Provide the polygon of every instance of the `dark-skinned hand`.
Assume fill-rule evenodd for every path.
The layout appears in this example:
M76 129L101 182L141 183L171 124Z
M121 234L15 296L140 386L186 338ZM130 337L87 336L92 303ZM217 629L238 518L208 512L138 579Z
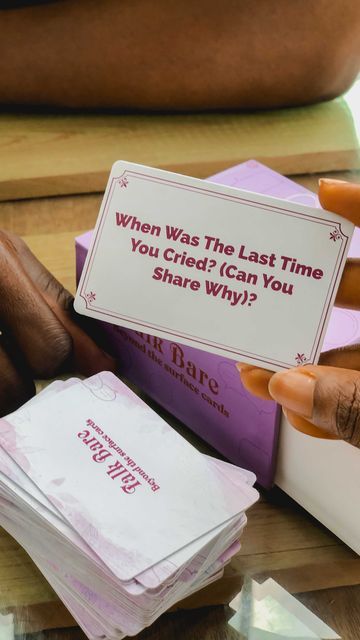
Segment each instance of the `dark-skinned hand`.
M288 420L296 428L305 433L316 437L342 439L360 448L360 345L356 344L322 353L319 366L303 366L276 373L241 363L238 366L243 384L252 393L262 398L275 400L281 405ZM319 191L320 202L323 207L338 214L360 227L360 185L334 180L320 180ZM336 306L360 311L360 259L351 258L347 261L336 299Z
M5 415L19 406L32 396L35 392L34 380L40 378L50 378L66 371L73 371L88 376L103 370L114 370L115 366L114 360L103 351L81 327L73 309L73 298L37 259L26 245L19 237L4 231L0 231L0 415Z

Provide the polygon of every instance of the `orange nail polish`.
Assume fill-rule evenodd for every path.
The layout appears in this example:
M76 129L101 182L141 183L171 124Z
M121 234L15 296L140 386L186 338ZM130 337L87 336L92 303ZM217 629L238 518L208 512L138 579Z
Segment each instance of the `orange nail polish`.
M283 408L283 412L288 422L297 430L305 434L315 438L336 440L340 438L316 426L301 416L293 412Z
M256 369L258 369L259 368L255 366L250 364L243 363L239 362L241 363L237 363L236 366L237 369L241 375L245 373L247 374L252 371Z
M269 393L268 388L269 380L274 373L257 367L249 367L249 369L244 369L242 372L242 378L241 378L243 385L249 392L258 397L265 400L273 400Z
M337 179L329 178L320 178L318 181L319 186L322 184L330 185L333 184L342 184L346 183L346 181Z
M316 378L314 374L305 368L298 368L289 370L285 372L276 373L269 382L269 391L274 400L275 400L284 407L307 418L311 418L313 410L313 403Z

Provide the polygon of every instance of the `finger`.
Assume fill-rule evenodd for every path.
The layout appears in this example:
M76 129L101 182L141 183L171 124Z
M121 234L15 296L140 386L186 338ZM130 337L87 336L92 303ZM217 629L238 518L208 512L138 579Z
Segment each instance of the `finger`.
M303 433L312 437L324 439L339 439L339 437L329 433L325 433L323 429L321 429L310 422L301 416L289 410L283 408L283 412L288 422L297 430Z
M115 360L102 350L95 342L80 326L80 317L75 318L75 313L73 307L73 297L52 275L40 262L34 255L23 241L16 236L10 236L23 266L49 307L53 312L72 339L71 367L84 375L88 376L103 370L115 371L116 367Z
M356 371L325 366L314 366L310 365L274 374L269 383L269 389L271 396L285 408L301 416L328 434L338 437L360 448L360 373Z
M26 377L23 373L24 370L17 369L13 361L9 356L5 349L0 345L0 370L1 374L0 381L0 416L6 415L16 409L29 399L35 394L35 387L31 377Z
M360 309L360 259L355 258L351 258L346 261L345 269L342 276L340 285L337 294L335 304L340 307L357 310Z
M96 343L72 318L72 313L58 305L54 304L52 300L48 298L48 304L50 305L57 317L71 336L73 346L71 363L72 369L86 376L90 376L101 371L116 371L116 360L100 348ZM71 296L71 306L73 299Z
M57 371L66 360L71 352L72 344L71 338L47 304L23 267L11 242L6 234L0 231L0 311L1 327L4 331L16 344L34 375L41 377L47 377Z
M360 184L351 183L330 179L319 179L319 200L323 208L338 214L347 219L357 226L360 226Z
M356 226L360 226L360 184L351 183L347 182L329 179L319 179L319 199L322 207L338 214L353 222ZM346 264L339 289L337 294L336 305L346 308L355 309L359 309L360 305L360 260L356 259L349 259Z
M273 400L268 390L268 385L273 373L273 372L264 369L241 363L238 363L236 366L239 371L242 384L249 392L258 397L267 400Z
M320 357L319 364L326 366L330 366L335 367L360 371L360 343L330 350L322 353Z

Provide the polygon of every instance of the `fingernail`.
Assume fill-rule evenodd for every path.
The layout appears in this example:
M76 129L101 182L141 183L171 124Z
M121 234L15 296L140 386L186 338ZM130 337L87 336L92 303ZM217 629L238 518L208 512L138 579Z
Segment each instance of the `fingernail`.
M237 369L240 373L242 372L244 368L248 367L250 366L245 363L242 362L236 363L236 367Z
M308 370L299 368L290 370L285 372L277 373L271 378L268 389L273 399L287 409L306 417L311 417L313 410L313 403L316 378L314 374Z
M335 184L343 184L347 182L347 181L329 178L320 178L318 181L319 186L322 184L330 184L328 185Z
M287 420L294 428L302 433L314 438L334 440L338 440L341 438L334 434L329 432L324 429L313 424L301 416L284 408L283 407L283 412Z
M303 433L317 437L319 434L323 435L324 433L322 430L315 426L303 417L289 410L282 406L282 411L286 419L294 428Z

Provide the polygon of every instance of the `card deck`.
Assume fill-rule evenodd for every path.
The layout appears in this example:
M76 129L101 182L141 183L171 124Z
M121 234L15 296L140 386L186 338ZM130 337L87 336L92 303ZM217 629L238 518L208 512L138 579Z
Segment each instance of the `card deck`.
M245 511L256 501L258 494L253 487L254 475L231 464L202 455L176 433L112 374L105 372L86 380L57 381L17 411L0 421L0 524L22 544L89 638L122 638L128 635L135 635L175 603L220 577L224 567L240 547L239 538L246 523ZM120 471L124 465L126 473L134 476L129 483L115 482L113 470ZM125 490L136 485L135 490Z

